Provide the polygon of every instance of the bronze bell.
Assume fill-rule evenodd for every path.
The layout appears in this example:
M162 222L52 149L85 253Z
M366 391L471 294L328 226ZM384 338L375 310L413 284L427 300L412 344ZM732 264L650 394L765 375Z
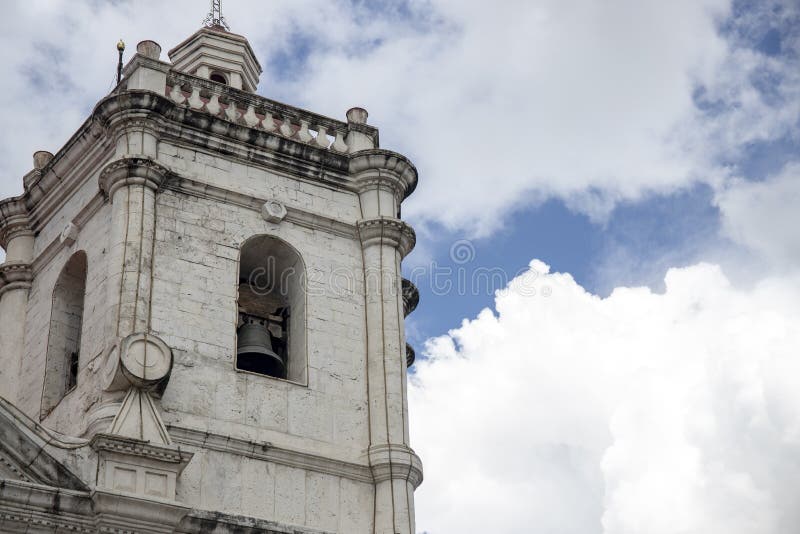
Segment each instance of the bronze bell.
M272 337L265 324L258 321L247 321L237 330L237 367L242 370L279 378L286 378L286 368L285 361L273 350Z

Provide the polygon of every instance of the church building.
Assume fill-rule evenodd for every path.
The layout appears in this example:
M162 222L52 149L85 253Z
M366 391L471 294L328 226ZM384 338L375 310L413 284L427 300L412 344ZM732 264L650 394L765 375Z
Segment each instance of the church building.
M417 170L405 156L379 147L379 134L363 108L351 108L343 122L257 95L261 66L247 39L230 31L217 10L205 26L165 54L154 41L142 41L121 72L121 81L57 153L36 152L21 195L0 201L0 243L7 255L0 267L0 533L135 533L414 534L414 491L422 480L422 464L409 443L407 372L415 353L405 342L404 319L418 302L418 290L401 276L401 261L414 247L415 233L401 218L401 204L417 185Z

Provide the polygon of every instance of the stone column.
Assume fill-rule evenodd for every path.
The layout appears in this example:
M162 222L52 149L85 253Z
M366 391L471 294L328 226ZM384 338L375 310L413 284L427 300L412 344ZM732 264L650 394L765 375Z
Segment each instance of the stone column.
M361 152L350 164L359 191L363 218L357 223L364 261L367 353L367 369L370 437L369 458L375 484L375 518L374 533L379 534L411 534L415 533L413 493L422 479L421 462L409 446L404 319L401 285L400 261L413 247L416 238L410 226L395 217L400 202L416 179L416 171L405 158L382 149Z
M20 381L20 371L24 350L25 327L29 292L33 279L31 267L33 256L33 233L20 201L18 205L20 213L3 218L4 227L0 229L0 242L6 250L6 260L0 267L0 395L16 405L18 401L18 385ZM13 205L6 205L1 208L13 207Z

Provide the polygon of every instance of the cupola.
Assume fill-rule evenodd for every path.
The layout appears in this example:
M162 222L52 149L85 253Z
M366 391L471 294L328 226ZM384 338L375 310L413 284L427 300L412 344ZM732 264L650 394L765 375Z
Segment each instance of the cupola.
M212 24L201 29L167 53L175 69L202 78L228 85L234 88L252 92L256 91L262 69L246 37L227 31L225 27L219 24Z

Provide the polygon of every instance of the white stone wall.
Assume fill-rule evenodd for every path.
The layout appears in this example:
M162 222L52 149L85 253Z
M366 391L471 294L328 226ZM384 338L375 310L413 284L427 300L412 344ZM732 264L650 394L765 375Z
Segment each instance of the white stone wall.
M161 404L166 423L364 465L369 442L364 331L365 327L361 246L357 239L301 226L287 220L277 224L265 222L259 211L168 189L159 193L156 209L156 244L153 293L153 331L174 350L175 364ZM190 505L341 532L367 532L372 519L372 484L216 451L200 451L179 480L179 498ZM236 300L239 248L248 238L263 234L276 236L297 249L307 268L308 289L305 318L308 366L308 386L237 371L234 366L236 339ZM353 223L359 216L357 195L272 174L264 170L194 151L161 144L159 161L179 171L181 176L259 198L273 198L292 207ZM329 280L336 279L341 291L330 289Z
M369 482L367 451L370 444L366 376L366 344L362 249L353 225L361 216L358 195L320 184L302 181L206 153L160 143L159 161L182 177L256 198L277 200L305 217L302 225L290 217L277 224L264 221L259 210L184 191L168 184L156 196L151 331L173 348L174 366L163 397L158 403L167 425L277 447L289 455L291 461L267 461L236 452L185 446L196 454L178 481L178 499L192 507L250 516L331 531L353 533L370 532L373 518L373 485ZM98 192L97 174L84 182L35 239L36 273L28 305L21 408L37 420L39 415L49 326L54 285L65 263L78 249L87 252L88 266L78 385L60 401L42 423L64 434L81 435L86 431L87 413L110 395L101 391L100 371L103 353L108 346L109 297L107 260L111 207L107 202L81 227L74 245L60 245L58 238L64 227L89 205ZM234 366L236 339L238 258L241 244L255 235L273 235L283 240L299 251L306 268L305 332L308 384L298 383L237 371ZM343 464L342 472L363 469L357 476L331 474L331 469L303 468L307 456L320 457L329 465ZM330 228L331 218L345 224L333 232Z
M246 457L201 449L193 450L195 456L182 474L178 484L178 500L209 510L224 510L228 513L245 515L292 525L301 525L326 531L353 534L370 532L372 523L372 484Z
M81 435L85 429L86 413L100 398L99 382L96 378L97 359L105 345L104 325L107 318L107 296L105 284L107 267L105 259L110 210L108 205L102 206L79 232L75 243L71 246L61 245L58 238L68 222L77 216L98 192L96 175L87 178L70 199L40 232L35 241L35 265L37 269L29 296L26 322L25 351L22 363L19 407L35 420L39 420L41 405L49 326L51 318L53 292L58 276L69 259L76 251L83 250L87 255L87 278L77 387L60 401L43 422L49 428L71 435ZM55 247L56 253L46 262L48 247Z
M352 193L325 186L319 183L306 182L292 177L283 176L254 165L248 165L203 152L162 142L158 148L158 158L160 162L177 172L180 176L240 193L261 198L273 198L292 207L320 214L352 224L362 216L357 196Z
M364 384L363 296L358 287L361 283L359 244L354 240L333 236L324 231L303 228L286 221L277 226L264 221L258 212L170 191L160 193L157 204L156 259L153 299L153 330L175 350L176 362L163 402L168 421L188 421L209 430L313 451L321 444L345 459L359 460L369 442L366 428L366 388ZM277 236L294 246L305 260L310 285L306 313L309 371L309 387L236 371L234 367L238 246L250 237L264 233ZM335 272L353 275L354 291L344 295L332 294L325 285Z

